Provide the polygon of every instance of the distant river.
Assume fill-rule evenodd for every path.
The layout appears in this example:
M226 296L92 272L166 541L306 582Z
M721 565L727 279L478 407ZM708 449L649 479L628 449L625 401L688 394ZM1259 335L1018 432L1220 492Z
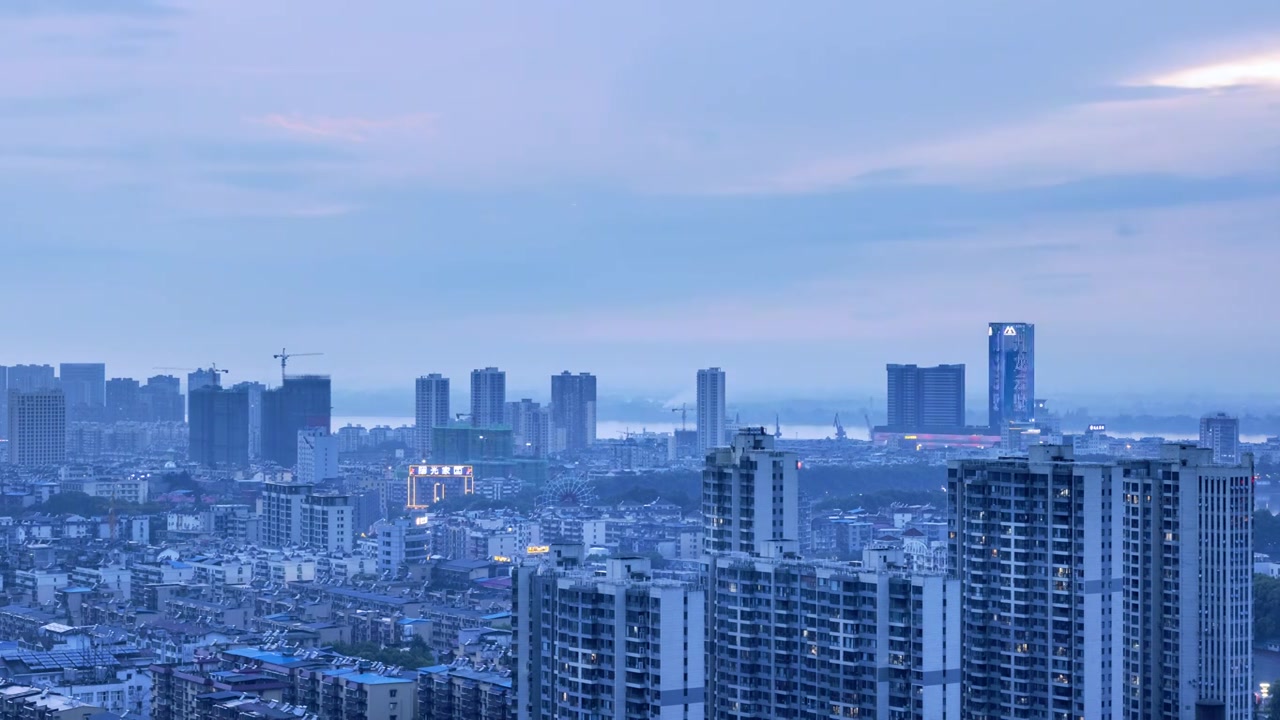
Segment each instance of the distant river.
M1254 654L1254 683L1269 682L1274 683L1280 680L1280 653L1264 650L1256 650Z
M604 420L597 423L597 438L621 438L626 433L639 433L644 431L666 433L680 428L680 422L657 422ZM359 425L369 428L380 426L389 426L393 428L407 425L412 426L415 421L413 417L379 416L347 416L333 418L333 426L335 430L348 424ZM834 436L834 425L790 425L785 423L780 426L784 439L802 439L807 440L828 438ZM845 429L849 439L868 440L867 430L863 422L856 425L846 425ZM695 429L694 417L690 417L687 429ZM774 426L770 423L766 426L772 432Z

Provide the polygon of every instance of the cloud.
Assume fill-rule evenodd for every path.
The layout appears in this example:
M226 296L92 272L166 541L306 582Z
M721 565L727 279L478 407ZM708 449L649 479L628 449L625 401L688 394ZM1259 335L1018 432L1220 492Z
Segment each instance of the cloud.
M381 118L304 116L274 113L256 119L258 123L299 136L362 143L376 136L397 132L420 134L428 132L434 127L437 116L429 113L422 113Z
M1184 69L1155 77L1145 83L1157 87L1188 89L1220 89L1259 85L1280 85L1280 53L1275 53L1208 64Z
M181 12L180 8L173 3L154 0L5 0L0 5L0 16L9 15L23 17L58 15L169 15Z

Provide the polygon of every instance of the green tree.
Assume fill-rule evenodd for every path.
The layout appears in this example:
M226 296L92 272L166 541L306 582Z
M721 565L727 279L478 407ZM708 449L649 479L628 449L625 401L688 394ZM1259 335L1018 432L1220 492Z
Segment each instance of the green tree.
M1261 574L1255 575L1254 586L1255 617L1254 630L1255 641L1262 643L1280 639L1280 580Z
M359 658L373 662L380 662L390 666L398 666L411 669L430 666L435 663L434 655L422 638L415 638L405 647L383 646L373 643L351 643L337 644L332 647L332 651L346 656Z

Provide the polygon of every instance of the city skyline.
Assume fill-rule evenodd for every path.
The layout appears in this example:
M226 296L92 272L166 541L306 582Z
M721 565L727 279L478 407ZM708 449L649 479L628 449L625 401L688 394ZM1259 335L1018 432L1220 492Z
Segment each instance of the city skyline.
M1260 358L1280 353L1280 336L1258 330L1247 309L1280 301L1266 271L1280 260L1269 238L1280 217L1280 179L1268 154L1280 132L1267 110L1280 94L1267 33L1280 29L1280 6L1249 0L1226 12L1191 1L1119 10L1098 0L1029 12L971 9L935 0L913 8L816 3L803 10L746 2L730 24L715 10L659 3L554 13L437 7L399 0L355 18L334 0L257 9L214 2L23 3L1 12L15 85L0 96L0 180L6 196L0 244L13 296L40 298L42 313L15 314L12 334L24 342L4 364L91 358L139 379L152 365L226 366L240 379L270 379L270 347L326 352L298 369L331 374L347 387L373 391L408 382L426 370L407 346L464 340L469 362L429 368L456 378L479 364L526 368L533 378L580 366L632 394L681 387L689 366L725 365L740 392L814 393L874 383L884 362L981 364L981 349L967 347L971 326L1014 315L1048 328L1037 356L1050 390L1246 392L1270 379ZM426 270L465 275L483 266L486 292L438 295L428 325L409 316ZM1251 337L1253 353L1221 354L1211 344L1185 343L1184 327L1199 322L1215 337ZM216 310L205 312L211 287L195 290L189 271L211 257L220 265ZM1215 312L1177 288L1211 286L1230 313ZM770 259L729 273L702 272L737 254ZM176 349L166 339L197 316L201 329ZM276 51L288 16L291 52ZM1107 353L1078 352L1088 342L1108 347ZM1123 378L1115 367L1144 368Z

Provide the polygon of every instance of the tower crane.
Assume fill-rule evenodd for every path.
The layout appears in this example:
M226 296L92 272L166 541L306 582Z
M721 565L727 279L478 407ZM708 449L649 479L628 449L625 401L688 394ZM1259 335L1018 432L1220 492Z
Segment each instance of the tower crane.
M671 412L679 412L681 415L681 430L683 431L687 430L687 404L683 402L679 408L670 408Z
M316 352L300 353L288 353L286 349L282 348L281 353L273 355L273 358L280 360L282 385L285 379L287 360L293 357L316 356L323 355L323 353Z

